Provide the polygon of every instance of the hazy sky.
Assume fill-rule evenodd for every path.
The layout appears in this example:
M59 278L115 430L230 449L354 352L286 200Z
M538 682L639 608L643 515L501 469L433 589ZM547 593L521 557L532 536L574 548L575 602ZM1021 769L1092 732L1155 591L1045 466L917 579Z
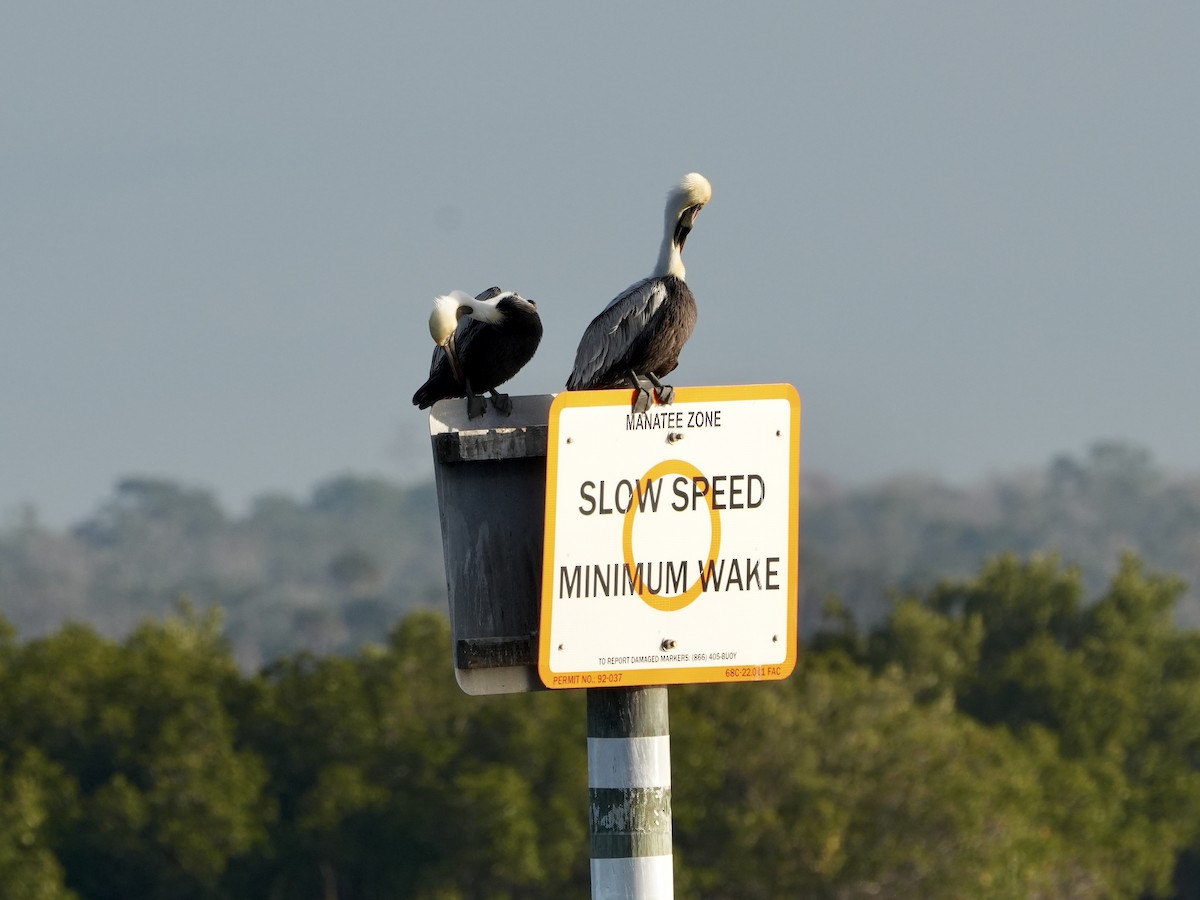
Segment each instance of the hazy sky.
M0 19L0 515L31 501L52 525L88 515L122 475L148 473L213 488L232 511L269 489L305 496L315 482L342 472L428 478L426 418L409 404L429 365L428 311L435 293L499 285L538 300L546 331L538 356L509 386L514 394L561 390L584 326L613 295L649 272L657 256L665 191L686 171L702 171L715 188L684 255L701 314L673 384L792 382L804 398L803 468L853 482L915 469L959 481L1045 461L1110 436L1141 443L1169 468L1200 469L1200 7L1193 3L627 3L9 3Z

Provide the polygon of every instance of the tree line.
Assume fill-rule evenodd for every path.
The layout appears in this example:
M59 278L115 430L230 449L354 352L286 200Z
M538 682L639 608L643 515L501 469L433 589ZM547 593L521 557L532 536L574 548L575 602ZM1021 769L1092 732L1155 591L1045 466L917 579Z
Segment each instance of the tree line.
M248 671L296 652L352 653L365 642L383 642L392 624L415 609L444 609L446 591L433 485L402 487L384 480L346 476L327 480L303 500L275 494L259 497L243 516L227 515L210 492L161 479L124 478L94 514L65 531L41 526L34 510L12 516L0 529L0 610L26 637L49 633L69 621L89 622L108 637L123 637L146 615L162 615L181 596L223 609L225 631L239 664ZM842 488L818 476L807 476L801 491L802 627L807 636L822 627L821 609L833 595L865 625L877 624L887 613L890 590L922 591L946 576L966 577L997 553L1054 553L1080 568L1087 590L1097 592L1111 579L1122 551L1134 551L1155 568L1180 574L1189 585L1177 609L1182 622L1200 626L1200 477L1164 472L1142 448L1103 442L1079 458L1064 456L1037 470L1009 473L964 488L913 475L857 488Z
M1200 848L1200 634L1176 621L1184 583L1126 554L1101 590L1091 594L1080 570L1051 557L998 556L970 575L892 597L886 616L868 628L831 603L832 625L806 646L796 675L782 683L674 687L670 689L676 882L679 896L706 898L1105 898L1197 896L1190 866ZM252 674L237 664L217 613L183 605L168 618L144 620L119 642L79 623L24 641L6 624L0 631L0 897L46 900L293 898L557 898L588 895L585 699L576 691L473 699L458 692L451 670L446 620L435 612L411 612L380 642L348 655L287 654Z

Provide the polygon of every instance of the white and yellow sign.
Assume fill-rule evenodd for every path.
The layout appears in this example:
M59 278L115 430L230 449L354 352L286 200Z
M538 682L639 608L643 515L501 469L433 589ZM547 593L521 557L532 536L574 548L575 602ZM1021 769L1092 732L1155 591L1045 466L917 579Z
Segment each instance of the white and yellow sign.
M797 649L800 398L790 384L675 389L675 403L632 414L630 390L561 393L552 403L549 420L539 673L547 688L565 688L783 679L794 670Z

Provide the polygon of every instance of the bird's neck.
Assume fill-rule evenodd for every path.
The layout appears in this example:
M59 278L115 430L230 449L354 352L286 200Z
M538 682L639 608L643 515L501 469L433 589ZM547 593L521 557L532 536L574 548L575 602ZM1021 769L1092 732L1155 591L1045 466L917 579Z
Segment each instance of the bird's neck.
M680 246L676 243L674 237L678 216L668 210L665 226L663 239L654 275L660 277L672 275L682 280L685 278L685 270Z
M498 307L496 302L472 300L468 305L471 310L470 316L482 322L490 324L498 324L504 320L504 314Z

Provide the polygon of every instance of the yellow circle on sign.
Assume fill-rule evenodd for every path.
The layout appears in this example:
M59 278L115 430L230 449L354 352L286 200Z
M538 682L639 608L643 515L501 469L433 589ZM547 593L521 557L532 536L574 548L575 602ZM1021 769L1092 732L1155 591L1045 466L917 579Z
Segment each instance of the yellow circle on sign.
M699 596L704 586L699 576L683 593L676 595L660 595L647 591L642 580L637 581L637 595L653 609L669 612L677 611L687 606ZM708 481L701 471L691 464L680 460L665 460L655 465L640 479L639 483L647 484L667 474L680 474L690 478L702 478ZM634 519L641 505L632 501L625 514L623 532L623 547L625 564L630 575L637 570L633 550L633 531ZM713 504L713 493L710 486L705 495L710 511L711 537L707 563L715 564L720 545L720 516Z

